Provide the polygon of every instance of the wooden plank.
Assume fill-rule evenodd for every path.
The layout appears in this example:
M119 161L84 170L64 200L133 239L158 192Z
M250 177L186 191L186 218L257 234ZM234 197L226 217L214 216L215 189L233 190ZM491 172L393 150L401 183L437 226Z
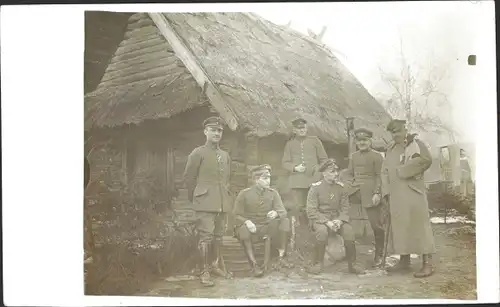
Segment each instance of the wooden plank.
M191 73L201 88L204 88L205 93L214 107L226 122L230 129L234 131L238 128L238 124L237 117L231 109L228 104L197 60L188 47L184 44L182 40L172 27L164 15L160 13L148 13L162 34L169 43L178 56Z
M100 91L96 93L98 93L102 90L125 85L131 85L133 84L138 87L131 87L127 90L134 90L137 88L144 86L149 86L152 82L147 83L147 81L151 81L152 79L159 78L166 79L166 76L173 76L168 79L173 79L174 77L184 73L181 68L179 68L175 63L167 66L157 67L146 71L142 71L132 74L112 79L113 80L102 80L97 90ZM138 82L141 82L140 87Z
M170 65L175 64L175 68L182 64L175 56L169 55L171 56L165 56L162 58L155 56L156 60L150 60L147 56L136 58L141 60L140 64L132 65L125 66L109 65L104 76L101 81L101 83L121 78L134 76L132 75L140 73L146 73L151 70L156 70L162 67L170 67ZM169 74L165 75L168 76Z
M129 30L124 34L124 40L128 40L132 39L142 41L138 38L143 38L142 40L146 40L148 37L153 35L162 37L155 25L151 26L149 26L142 28L137 29Z
M134 44L139 42L146 41L158 38L163 39L163 38L159 32L156 28L157 27L153 27L153 29L147 28L146 30L148 31L142 31L145 33L141 33L139 30L129 31L125 33L123 41L126 41L128 45L129 44Z
M128 43L128 41L123 41L116 51L113 57L122 57L129 56L129 58L131 54L145 54L151 52L153 49L157 52L162 52L166 49L166 45L161 38L153 38L155 39L148 40L132 43Z
M120 61L115 61L116 57L112 59L108 66L108 71L117 70L137 65L141 65L145 63L147 61L162 61L163 59L172 57L174 55L173 53L163 52L156 52L158 53L154 53L148 54L144 56L139 56L131 59Z

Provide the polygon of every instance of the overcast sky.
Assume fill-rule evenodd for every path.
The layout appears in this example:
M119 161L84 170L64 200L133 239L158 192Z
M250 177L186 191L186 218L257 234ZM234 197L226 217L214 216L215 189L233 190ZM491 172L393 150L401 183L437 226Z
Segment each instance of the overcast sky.
M379 97L388 90L380 79L378 67L388 70L394 69L399 49L399 37L403 38L406 56L414 63L420 65L432 61L433 65L446 65L450 71L451 76L444 85L453 106L453 120L457 129L464 135L464 141L474 141L475 130L470 128L475 126L474 108L472 104L476 97L471 85L477 78L478 69L467 65L467 55L477 53L479 62L486 60L481 55L481 49L484 45L483 33L494 31L492 24L486 25L494 16L494 6L489 3L476 3L472 1L448 2L433 2L325 3L302 4L298 3L283 4L281 11L264 9L255 12L274 23L285 25L292 20L291 27L306 34L308 28L316 33L320 32L323 25L328 27L322 41L337 51L337 55L375 97Z

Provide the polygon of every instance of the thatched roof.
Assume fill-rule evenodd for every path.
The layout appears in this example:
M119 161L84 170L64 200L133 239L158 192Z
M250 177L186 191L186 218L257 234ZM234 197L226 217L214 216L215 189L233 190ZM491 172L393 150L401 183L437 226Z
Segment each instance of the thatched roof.
M225 97L237 119L238 125L249 129L259 136L289 132L291 119L301 116L310 122L310 131L322 139L338 143L346 143L345 117L355 117L355 126L364 126L373 130L377 137L386 136L385 125L390 118L383 108L337 58L325 47L300 33L274 24L253 14L240 13L170 13L164 15L173 28L197 59L213 83ZM86 97L87 123L94 126L113 126L129 123L138 123L147 119L166 118L208 102L205 95L153 23L147 14L136 14L131 17L127 32L96 91Z

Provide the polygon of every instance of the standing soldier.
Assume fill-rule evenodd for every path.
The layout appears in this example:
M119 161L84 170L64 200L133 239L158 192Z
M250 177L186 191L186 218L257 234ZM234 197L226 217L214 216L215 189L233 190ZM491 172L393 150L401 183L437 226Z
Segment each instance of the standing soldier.
M391 120L386 129L391 132L394 141L388 149L382 168L382 197L388 197L390 216L389 245L394 252L400 255L400 261L394 266L386 269L390 272L403 271L410 271L410 254L422 254L423 266L419 272L414 273L414 277L426 277L432 275L434 270L431 261L431 254L435 253L435 246L432 227L430 223L429 210L423 176L424 172L431 167L432 160L429 150L423 142L415 138L415 134L409 135L405 126L406 120Z
M307 121L301 118L292 121L293 131L293 136L286 144L282 160L282 164L285 170L289 171L289 178L288 183L291 190L293 202L293 206L290 211L293 226L301 211L305 209L307 198L307 194L312 183L318 181L320 176L317 172L318 165L327 159L327 155L321 141L315 136L307 136Z
M365 128L359 128L354 131L355 135L355 140L358 150L351 155L346 173L346 181L350 196L350 204L360 204L365 209L375 237L375 248L374 267L381 266L383 256L384 240L384 229L382 223L380 200L381 200L381 181L380 177L383 160L382 155L371 149L371 140L373 133L369 130Z
M279 258L280 264L286 267L291 267L284 259L288 233L290 227L286 210L282 203L281 197L276 190L270 188L271 168L269 165L262 165L251 169L252 177L255 183L252 187L242 190L237 197L235 202L234 213L236 219L235 232L236 236L240 241L248 258L254 276L258 277L262 276L264 272L259 267L256 261L252 244L252 237L256 235L261 239L267 238L279 240Z
M220 149L219 144L223 131L223 120L218 117L210 117L203 122L206 143L194 149L188 157L184 178L188 193L188 198L196 212L196 226L200 239L198 248L202 258L203 266L200 277L201 283L205 286L215 286L210 273L229 278L228 273L219 268L220 249L222 244L222 238L225 232L226 214L231 211L231 199L229 185L231 160L228 153Z
M327 159L320 167L318 171L323 173L323 180L313 184L308 194L307 201L307 214L310 221L316 237L316 246L314 256L314 264L309 270L310 273L315 274L321 273L323 269L326 245L331 232L342 236L344 243L349 272L355 274L359 274L364 271L356 266L356 253L354 232L352 227L349 223L349 218L348 214L349 206L348 194L339 181L339 176L338 167L335 163L334 159Z

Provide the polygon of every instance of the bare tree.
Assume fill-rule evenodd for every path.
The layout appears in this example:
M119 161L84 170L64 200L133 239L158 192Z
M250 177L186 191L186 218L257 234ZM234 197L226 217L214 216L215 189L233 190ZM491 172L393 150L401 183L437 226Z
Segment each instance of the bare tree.
M449 124L439 116L441 112L436 111L444 109L451 113L452 108L447 95L442 89L442 84L449 75L449 70L446 61L441 61L437 62L432 54L428 57L425 65L410 62L404 51L403 40L400 35L399 48L399 71L395 72L389 72L379 67L379 70L382 81L390 88L392 95L382 101L383 105L391 116L397 118L405 118L408 123L408 128L417 131L435 132L446 133L452 142L456 142L459 133Z

